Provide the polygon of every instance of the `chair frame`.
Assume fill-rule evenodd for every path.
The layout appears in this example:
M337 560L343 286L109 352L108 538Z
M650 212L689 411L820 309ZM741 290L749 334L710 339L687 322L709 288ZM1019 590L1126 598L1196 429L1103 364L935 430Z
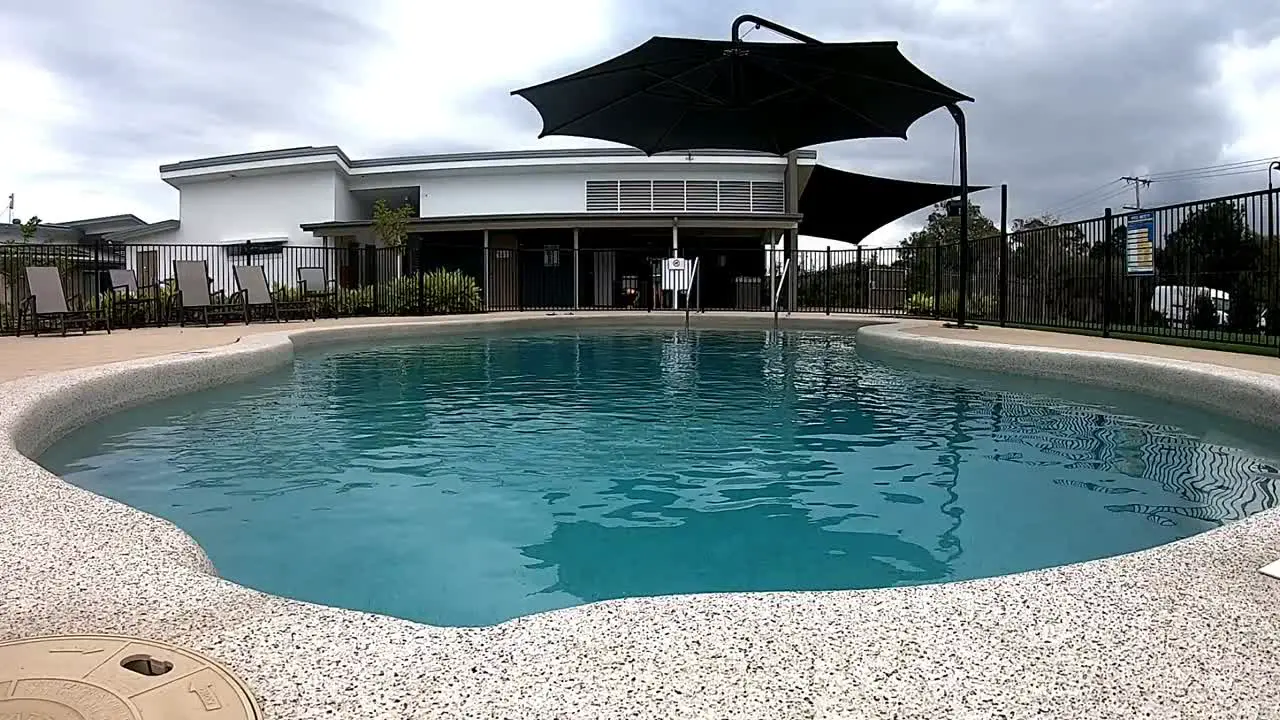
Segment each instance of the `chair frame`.
M38 338L42 319L53 318L57 320L61 336L65 337L70 325L78 326L82 334L86 334L92 325L100 321L104 324L107 334L111 333L110 313L104 313L99 309L89 310L84 308L83 297L78 294L67 296L63 287L61 272L56 266L27 266L26 271L29 291L31 287L31 270L53 269L58 281L57 286L64 310L45 312L39 312L37 294L33 292L20 300L16 317L15 335L21 336L23 328L23 318L30 316L32 336Z
M238 265L233 267L233 273L245 306L246 322L250 319L254 309L264 310L270 313L270 318L277 322L286 321L288 313L300 313L302 320L316 320L314 307L309 300L280 300L278 291L272 291L266 280L265 268L259 265ZM254 302L250 299L255 295L242 279L242 273L256 273L254 280L262 282L260 290L266 292L266 301Z
M208 278L208 263L204 260L173 260L175 291L169 301L171 315L176 312L180 328L186 326L187 313L198 311L204 322L204 327L210 327L210 318L223 318L223 324L226 325L226 318L235 317L248 325L249 321L248 306L244 303L244 291L237 291L228 297L223 290L206 289L209 303L205 304L185 305L185 298L178 268L180 263L200 264L203 277L210 287L212 282Z

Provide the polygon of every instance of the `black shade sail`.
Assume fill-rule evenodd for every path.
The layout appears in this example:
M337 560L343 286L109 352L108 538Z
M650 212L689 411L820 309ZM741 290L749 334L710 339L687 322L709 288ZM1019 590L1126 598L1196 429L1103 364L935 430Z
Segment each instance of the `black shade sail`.
M908 181L859 174L817 164L813 169L799 198L799 210L803 217L799 226L799 234L857 244L876 230L908 214L960 195L962 189L958 186ZM975 186L970 191L986 190L989 186Z
M513 92L531 102L544 120L540 136L561 135L600 139L632 146L651 154L673 150L714 149L751 150L779 154L826 142L869 137L906 137L907 128L921 117L941 107L970 98L934 80L904 57L894 42L791 44L655 37L624 54L567 76Z

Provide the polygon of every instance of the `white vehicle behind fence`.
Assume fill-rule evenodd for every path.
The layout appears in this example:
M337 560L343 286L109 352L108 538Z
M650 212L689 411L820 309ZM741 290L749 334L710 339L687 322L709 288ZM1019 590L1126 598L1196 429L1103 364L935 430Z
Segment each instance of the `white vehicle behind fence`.
M1162 314L1172 328L1184 328L1190 326L1195 313L1196 301L1199 296L1207 296L1213 303L1216 311L1219 327L1227 327L1231 310L1231 297L1228 292L1207 287L1187 286L1157 286L1154 290L1151 309ZM1265 328L1266 310L1259 310L1259 329Z

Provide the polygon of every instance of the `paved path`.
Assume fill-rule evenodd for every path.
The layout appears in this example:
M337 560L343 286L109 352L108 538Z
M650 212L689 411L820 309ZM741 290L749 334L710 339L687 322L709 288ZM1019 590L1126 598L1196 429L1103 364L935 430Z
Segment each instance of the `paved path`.
M0 382L45 373L177 352L191 351L232 343L245 336L282 330L287 326L271 323L178 328L149 328L84 335L0 338ZM1201 362L1259 372L1280 374L1280 358L1226 352L1062 333L994 327L963 331L945 328L941 323L932 323L911 332L940 337L951 337L1001 343L1112 352ZM317 321L314 326L351 325L405 321L415 318L348 318ZM492 313L491 316L515 316L521 313Z

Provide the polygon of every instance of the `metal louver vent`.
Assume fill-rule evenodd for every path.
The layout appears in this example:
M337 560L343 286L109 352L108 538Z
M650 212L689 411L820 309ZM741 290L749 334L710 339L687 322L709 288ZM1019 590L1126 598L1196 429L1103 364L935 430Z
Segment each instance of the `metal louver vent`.
M718 182L714 180L691 180L686 182L686 210L693 212L716 212L718 208Z
M683 211L685 207L685 182L681 180L654 180L653 185L653 211Z
M718 211L723 212L751 212L751 185L749 181L719 181L719 200Z
M590 212L667 212L780 213L785 211L784 183L775 181L717 180L586 180L586 209Z
M758 213L780 213L785 212L784 183L771 181L752 181L751 186L751 204L750 211Z
M646 212L652 210L652 182L648 180L621 180L620 185L620 210L624 212Z
M587 180L586 185L586 209L591 212L617 212L619 208L619 182L614 180Z

